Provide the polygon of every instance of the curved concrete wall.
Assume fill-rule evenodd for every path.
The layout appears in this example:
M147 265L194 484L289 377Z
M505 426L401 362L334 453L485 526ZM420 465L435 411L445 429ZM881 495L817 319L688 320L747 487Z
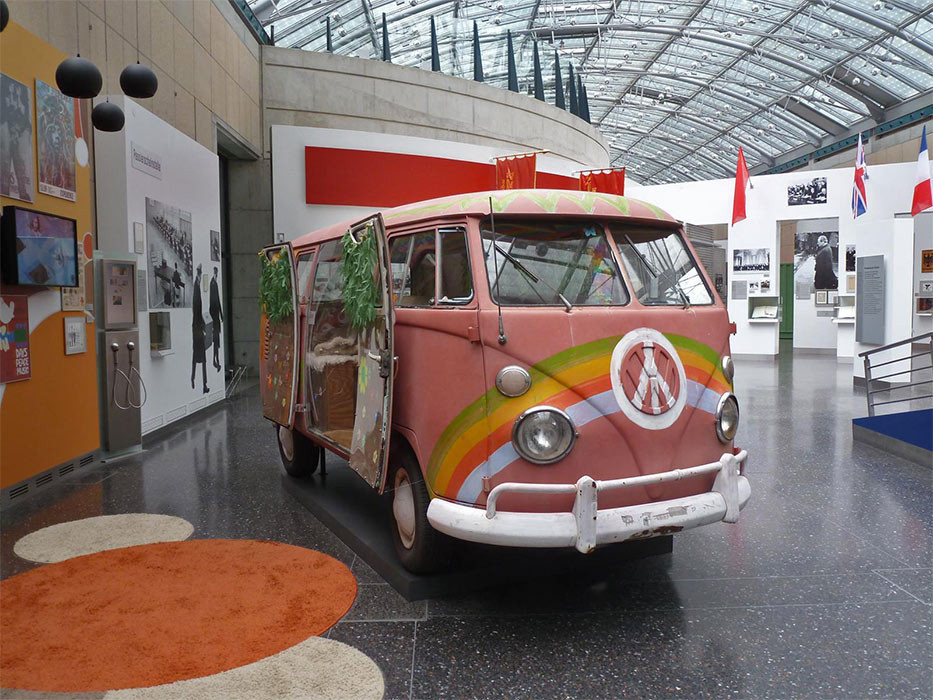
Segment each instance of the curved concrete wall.
M263 47L264 151L269 149L269 127L274 124L345 129L447 140L519 151L546 149L558 155L599 167L608 165L608 149L598 130L570 113L525 95L477 82L379 61L292 49Z

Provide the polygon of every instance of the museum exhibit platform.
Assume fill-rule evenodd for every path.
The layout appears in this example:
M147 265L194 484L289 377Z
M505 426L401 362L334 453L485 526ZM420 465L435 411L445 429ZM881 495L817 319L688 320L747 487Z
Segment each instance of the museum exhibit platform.
M933 409L916 410L877 416L858 418L853 419L852 424L853 439L872 445L877 448L912 461L922 466L933 467Z
M603 547L588 555L581 554L574 549L552 549L505 548L456 541L451 563L446 570L430 575L414 574L405 569L395 553L390 528L390 499L380 495L351 470L346 462L328 453L326 473L317 473L301 480L282 475L282 486L409 602L472 592L503 585L522 583L585 569L590 573L616 566L626 560L671 553L673 538L668 536Z

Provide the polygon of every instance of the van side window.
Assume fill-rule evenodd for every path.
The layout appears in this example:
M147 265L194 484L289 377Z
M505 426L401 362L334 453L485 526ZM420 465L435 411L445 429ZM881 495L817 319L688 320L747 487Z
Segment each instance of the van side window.
M297 255L296 259L297 277L297 290L300 303L307 303L308 297L310 292L309 287L314 251L309 252L303 252Z
M469 261L465 229L461 227L439 229L438 234L440 249L440 261L441 267L439 304L461 304L469 302L473 296L472 276Z
M420 307L433 305L435 297L435 277L436 265L435 234L434 230L392 238L390 242L390 254L393 282L393 290L396 307Z
M312 302L338 301L342 299L342 276L341 249L339 241L335 240L322 244L319 250L318 260L315 270L312 292Z

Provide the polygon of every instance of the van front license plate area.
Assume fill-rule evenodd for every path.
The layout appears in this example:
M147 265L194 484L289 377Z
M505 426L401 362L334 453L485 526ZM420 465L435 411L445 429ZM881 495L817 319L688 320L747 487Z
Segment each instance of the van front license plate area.
M505 546L540 547L572 546L584 553L589 553L598 545L659 536L717 522L737 522L739 513L750 497L750 485L746 477L740 474L740 467L748 456L744 450L736 454L724 453L718 462L655 474L599 482L585 475L575 484L538 484L502 483L490 492L485 510L434 498L429 506L428 519L435 528L452 536L465 540ZM598 494L603 491L676 481L711 472L717 474L712 489L706 493L654 503L598 510ZM497 500L503 493L575 493L575 500L571 513L520 513L497 510Z

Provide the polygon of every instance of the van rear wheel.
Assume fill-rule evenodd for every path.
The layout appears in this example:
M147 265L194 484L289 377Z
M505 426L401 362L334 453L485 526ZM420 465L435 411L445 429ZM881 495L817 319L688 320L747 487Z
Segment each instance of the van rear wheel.
M433 528L427 518L427 511L430 501L419 466L413 456L406 451L401 454L394 454L390 460L391 518L390 524L393 540L398 556L405 568L414 573L429 573L440 570L449 563L451 539Z
M300 478L312 475L317 469L320 460L322 448L305 436L295 430L291 430L284 426L278 425L276 430L281 459L285 470L288 475L295 478Z

